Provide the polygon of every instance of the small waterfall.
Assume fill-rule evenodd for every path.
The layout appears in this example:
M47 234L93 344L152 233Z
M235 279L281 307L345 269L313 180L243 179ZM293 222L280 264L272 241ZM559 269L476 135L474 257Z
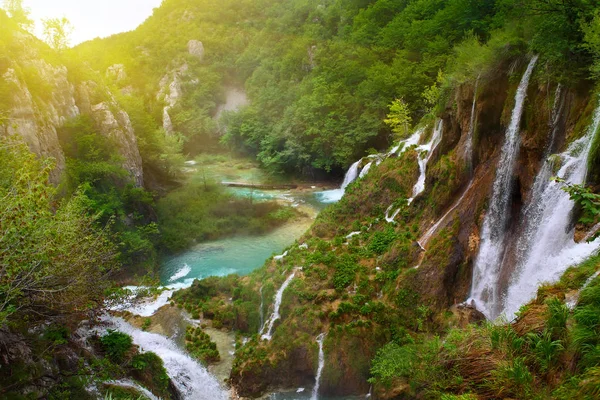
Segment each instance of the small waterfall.
M318 395L322 373L324 367L325 361L323 346L324 340L326 336L326 333L321 333L316 340L319 346L319 360L317 372L315 380L315 385L312 392L311 400L318 400Z
M143 331L132 326L120 318L105 316L102 321L107 324L107 328L118 330L131 336L135 345L140 346L140 351L151 351L157 354L163 361L168 375L184 400L225 400L229 397L227 392L220 386L215 377L210 374L205 367L194 360L183 351L171 340L158 334ZM101 335L104 331L97 331Z
M359 177L361 179L365 177L368 173L373 164L373 160L366 165L365 166L361 171Z
M264 327L264 301L263 290L263 286L261 286L259 291L260 295L260 300L261 298L259 310L260 320L259 335L262 331Z
M106 384L123 388L128 389L133 389L142 394L146 398L150 400L160 400L160 398L154 395L152 392L133 381L128 379L123 379L119 380L111 381L106 382Z
M289 285L295 276L296 272L295 270L285 281L277 292L274 299L274 307L273 312L266 322L261 331L261 333L265 331L266 327L266 333L261 334L261 338L270 341L272 337L272 332L273 326L276 320L280 318L279 310L281 305L283 294L285 290Z
M352 164L345 175L345 177L341 187L342 190L345 190L348 185L354 181L355 181L358 176L359 166L362 159Z
M409 205L420 194L425 190L426 175L426 171L428 163L431 158L433 153L441 141L443 130L443 122L441 119L435 126L429 143L422 145L417 148L418 154L418 162L420 171L420 175L413 189L413 195L408 201Z
M589 243L575 243L574 238L574 228L572 224L572 213L574 206L567 193L561 190L562 184L549 180L542 192L535 196L535 212L528 219L523 234L527 239L528 246L522 253L515 278L510 284L504 304L504 313L508 316L512 316L520 306L530 300L535 294L540 283L556 281L569 266L579 263L598 250L599 240ZM582 184L586 179L589 155L600 125L600 106L598 106L593 117L593 121L585 135L572 143L565 152L560 155L562 163L557 175L572 184Z
M406 139L401 141L397 146L393 147L387 155L388 157L394 155L400 156L402 154L409 148L414 145L418 144L421 138L421 136L424 130L423 128L418 128L410 137Z
M472 174L473 170L473 137L475 129L476 108L477 94L481 75L479 75L476 80L473 98L469 128L465 145L465 151L464 156L471 174Z
M512 176L515 162L520 146L519 127L522 115L527 90L532 73L538 57L534 56L531 60L517 90L515 98L515 104L497 168L497 172L488 209L485 216L482 231L479 252L474 264L471 294L471 299L475 301L478 308L489 318L493 318L497 316L500 303L498 284L501 262L505 245L505 234L509 211L509 204L512 191Z
M401 208L399 208L396 210L390 215L391 210L392 211L394 204L391 204L386 211L385 216L385 218L386 222L391 223L395 222L394 220L401 210Z
M339 201L344 196L345 190L349 184L356 180L359 175L359 166L362 160L362 158L351 165L345 175L343 183L339 189L329 190L318 193L320 200L324 203L334 203Z
M586 289L600 274L600 271L596 271L593 275L588 278L584 284L577 292L575 296L566 302L566 306L567 305L569 309L573 310L576 306L579 300L582 291Z

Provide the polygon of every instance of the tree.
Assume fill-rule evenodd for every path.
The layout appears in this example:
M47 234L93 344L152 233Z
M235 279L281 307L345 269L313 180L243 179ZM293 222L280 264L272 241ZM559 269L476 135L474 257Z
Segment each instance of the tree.
M50 318L82 313L88 310L103 307L105 290L108 286L108 274L118 267L117 252L105 230L98 228L97 220L87 214L87 198L77 193L72 198L55 201L55 188L48 183L48 176L53 166L51 162L38 160L24 144L3 138L0 142L0 327L10 322L28 321L29 323Z
M396 134L401 135L405 135L409 130L412 119L410 115L410 110L407 103L401 98L393 101L389 108L389 112L386 119L384 121L387 125L391 127L392 131Z
M53 48L57 50L62 50L70 46L70 37L73 31L73 26L65 16L61 18L51 18L42 20L43 26L43 34L47 43Z
M33 27L33 21L29 17L30 13L29 9L23 7L23 0L4 0L4 8L9 14L13 20L23 28L28 30Z

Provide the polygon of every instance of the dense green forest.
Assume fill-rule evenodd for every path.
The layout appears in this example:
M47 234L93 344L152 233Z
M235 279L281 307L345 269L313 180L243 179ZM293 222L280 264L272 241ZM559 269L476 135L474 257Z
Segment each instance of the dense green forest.
M370 149L386 148L394 138L383 120L391 102L398 97L408 104L413 121L417 121L448 96L452 88L486 74L502 60L524 52L539 53L548 75L566 83L589 77L598 67L589 68L598 53L596 4L592 1L522 1L518 0L486 1L455 0L373 1L327 1L316 6L312 1L268 1L219 3L173 0L164 2L160 9L135 32L83 44L74 51L101 72L114 63L123 63L132 74L129 82L153 104L158 82L167 68L176 68L184 62L190 65L189 75L199 77L199 82L186 86L184 99L174 113L175 128L188 142L188 151L202 151L201 143L218 136L219 131L210 120L224 84L244 84L252 104L241 112L228 116L227 133L220 139L224 144L257 157L264 167L275 173L299 171L310 176L325 170L339 172ZM189 39L201 38L207 51L203 62L183 54ZM166 21L177 21L177 30L172 29ZM98 51L97 46L109 47L112 51ZM156 118L160 118L159 107L154 104Z
M184 161L206 154L233 154L255 160L266 172L277 179L339 180L348 166L365 155L383 152L418 127L428 128L445 112L447 122L481 93L487 117L507 123L512 105L501 96L513 95L527 57L540 55L533 83L543 92L528 109L522 125L528 128L527 151L537 145L535 133L548 123L534 109L550 108L550 89L560 85L571 92L567 142L581 135L592 117L593 95L600 73L600 7L595 0L165 0L137 30L87 42L72 48L53 48L30 35L28 15L9 1L0 12L0 335L0 345L9 348L12 341L29 344L35 355L13 360L14 370L0 369L0 398L16 387L14 399L27 398L27 381L44 378L46 361L58 359L67 346L86 360L66 374L55 368L53 386L34 393L54 399L79 399L87 382L132 377L165 398L176 398L159 356L134 347L129 336L115 331L95 340L93 351L81 350L71 336L82 320L95 319L99 311L131 294L118 287L125 283L157 285L160 258L227 235L265 233L293 219L299 212L278 202L260 202L234 196L217 183L185 172ZM599 265L597 257L571 270L556 284L542 287L536 299L522 309L515 324L458 326L449 314L451 295L425 287L430 282L465 287L467 262L454 262L460 228L458 223L444 228L425 259L434 270L425 278L412 266L420 230L445 210L472 176L448 142L431 169L428 179L435 184L410 209L406 203L418 172L416 149L388 159L363 182L351 184L343 201L324 210L304 238L310 255L296 248L281 263L271 259L251 276L196 281L191 288L176 294L171 305L187 310L193 316L210 315L213 326L233 331L250 339L235 360L230 383L239 384L244 374L265 380L245 390L251 396L263 395L269 378L276 383L286 371L285 357L298 350L312 372L312 341L318 327L332 331L326 346L356 350L356 359L339 352L327 359L349 368L348 378L358 382L366 373L382 398L394 398L394 389L407 398L594 398L600 394L598 326L599 288L597 281L581 293L581 300L573 310L563 304L566 292L579 289ZM63 70L77 97L87 89L89 108L62 120L54 129L65 166L55 180L59 159L39 157L18 138L17 122L27 118L42 120L39 130L51 125L57 91L39 65ZM272 297L291 268L307 268L284 305L287 319L271 344L260 339L257 307L264 292ZM101 104L112 116L127 115L141 163L144 181L137 185L118 140L106 133L92 106ZM598 196L578 185L571 193L586 229L598 222ZM214 344L200 328L188 331L185 345L202 362L220 360ZM250 104L216 118L230 88L245 89ZM600 183L600 138L591 151L589 184ZM399 224L385 224L388 204L399 206ZM494 139L476 137L485 157L492 158ZM471 213L481 219L487 205L483 198ZM458 279L438 272L452 263ZM326 377L339 384L344 378L342 369ZM16 112L25 108L25 97L34 111L24 117ZM201 41L202 53L191 51L190 41ZM178 99L169 105L170 87L177 87ZM529 173L539 167L533 162L521 168ZM167 111L173 131L164 128ZM449 128L456 134L460 120ZM350 231L364 236L352 239Z

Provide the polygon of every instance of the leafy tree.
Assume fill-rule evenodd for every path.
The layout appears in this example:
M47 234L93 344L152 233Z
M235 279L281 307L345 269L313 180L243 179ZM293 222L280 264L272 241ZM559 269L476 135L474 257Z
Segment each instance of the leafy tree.
M391 127L392 131L398 135L406 135L409 131L412 120L409 108L406 102L401 98L393 101L389 108L389 112L386 119L384 121L387 125Z
M48 183L48 175L53 166L51 162L37 160L22 143L2 140L0 144L0 196L1 200L0 221L0 326L12 321L27 319L31 321L74 314L102 306L104 289L108 286L107 276L119 266L116 260L117 253L105 230L97 228L95 217L88 214L88 200L78 192L71 198L60 201L54 200L55 189Z
M43 34L46 41L50 46L56 50L63 50L69 47L70 37L74 29L71 23L65 16L61 18L50 18L42 20L43 28Z
M9 14L12 19L23 28L28 30L33 27L33 20L29 19L30 13L29 9L28 9L23 6L23 0L4 0L4 8Z

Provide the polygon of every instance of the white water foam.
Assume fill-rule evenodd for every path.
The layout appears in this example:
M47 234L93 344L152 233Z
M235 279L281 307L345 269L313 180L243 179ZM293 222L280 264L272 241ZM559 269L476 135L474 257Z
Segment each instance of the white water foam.
M102 317L108 328L117 330L131 336L135 345L140 346L140 351L151 351L157 354L163 361L167 373L184 400L225 400L229 398L228 394L219 384L216 378L210 374L204 366L194 360L176 345L172 340L157 334L143 331L132 326L120 318L108 317ZM107 330L95 329L96 333L103 334Z
M408 201L409 205L413 202L415 198L425 190L426 175L426 171L428 163L431 158L433 153L442 140L443 128L443 122L441 119L435 126L433 130L432 136L429 142L417 148L418 156L418 163L420 171L420 175L416 183L413 188L413 192L412 196Z
M316 340L318 344L319 348L319 354L318 367L316 376L315 381L315 385L312 392L311 400L318 400L318 395L322 373L324 366L325 362L323 345L325 337L326 337L326 333L321 333Z
M475 301L476 307L489 318L494 319L498 314L498 306L501 302L498 285L501 263L505 246L506 225L508 218L514 166L520 145L519 128L530 78L538 58L534 56L530 62L519 85L515 98L515 104L498 165L491 198L484 220L481 237L479 252L474 264L471 294L471 300Z
M274 305L273 312L267 320L261 332L262 333L261 338L270 341L272 337L272 331L274 324L280 317L279 309L280 309L284 291L289 285L295 276L296 272L295 270L285 281L277 292L274 298Z
M514 315L521 305L533 298L539 285L544 282L556 282L567 268L581 262L596 252L600 244L600 240L578 243L574 242L574 228L572 222L572 214L575 204L562 189L562 183L548 181L543 191L536 196L535 212L529 219L524 231L528 245L519 263L516 276L510 284L504 303L504 312L507 317ZM559 156L563 164L556 175L573 184L581 184L585 182L588 170L588 158L600 125L600 105L595 112L593 121L585 135L571 144L566 151Z
M172 282L178 280L187 276L191 273L191 267L186 264L183 264L185 265L181 268L173 275L169 278L169 282Z

